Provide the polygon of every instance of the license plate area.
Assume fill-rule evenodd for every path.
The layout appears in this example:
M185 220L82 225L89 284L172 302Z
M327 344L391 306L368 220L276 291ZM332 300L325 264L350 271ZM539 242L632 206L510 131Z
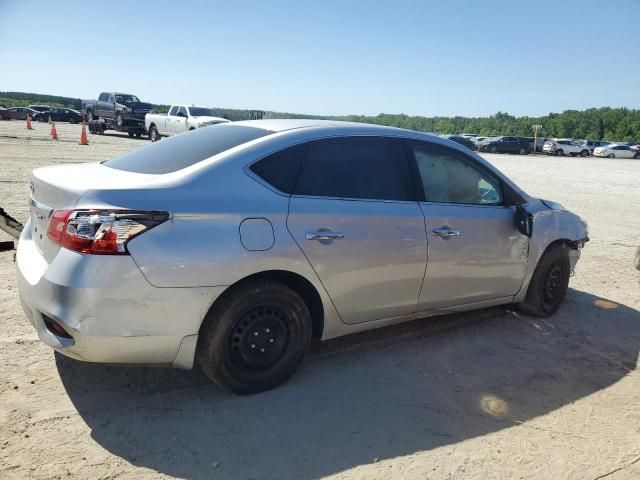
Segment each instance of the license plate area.
M42 248L42 244L45 240L48 225L53 209L40 203L33 199L32 198L30 206L32 229L32 236L38 245Z

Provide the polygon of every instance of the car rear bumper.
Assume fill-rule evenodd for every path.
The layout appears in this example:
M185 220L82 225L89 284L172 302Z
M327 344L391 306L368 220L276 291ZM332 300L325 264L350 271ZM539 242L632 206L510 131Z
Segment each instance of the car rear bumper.
M174 288L157 288L148 283L130 256L86 255L62 248L49 265L42 256L30 236L28 225L24 230L18 246L16 257L18 286L23 309L43 342L61 353L79 360L102 363L169 365L181 368L192 368L198 331L203 317L224 287ZM57 323L68 335L58 334L51 322Z

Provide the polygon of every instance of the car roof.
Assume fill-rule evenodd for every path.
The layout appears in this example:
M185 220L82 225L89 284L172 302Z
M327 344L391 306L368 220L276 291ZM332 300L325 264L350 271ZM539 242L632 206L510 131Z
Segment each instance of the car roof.
M241 125L268 130L275 132L279 132L296 129L322 127L333 127L343 129L361 129L364 127L383 130L409 132L409 130L402 129L373 124L343 121L311 119L264 119L262 120L251 120L234 122L234 125Z

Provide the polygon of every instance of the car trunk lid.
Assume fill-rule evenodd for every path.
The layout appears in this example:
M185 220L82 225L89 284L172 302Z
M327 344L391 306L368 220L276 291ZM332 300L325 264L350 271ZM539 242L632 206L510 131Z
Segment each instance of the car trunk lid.
M151 175L139 174L109 168L96 163L90 164L66 165L40 168L33 171L30 184L30 225L32 237L38 249L48 263L52 261L59 249L59 245L48 238L47 230L54 212L58 210L71 210L75 208L83 194L89 190L102 189L118 189L125 188L140 184L141 179L146 180L155 177Z

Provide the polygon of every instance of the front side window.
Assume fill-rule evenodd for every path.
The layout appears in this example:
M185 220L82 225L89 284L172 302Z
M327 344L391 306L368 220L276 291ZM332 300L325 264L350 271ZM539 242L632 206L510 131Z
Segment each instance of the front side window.
M179 116L187 116L187 111L185 107L184 106L180 106L177 112L178 117Z
M501 205L503 201L500 181L493 175L462 154L446 147L425 142L412 142L411 146L424 192L424 198L426 202L480 205Z
M320 140L309 143L304 161L294 191L298 195L340 198L382 200L406 200L405 186L401 161L396 144L392 140L379 137L346 137Z
M169 111L168 115L171 116L175 116L177 112L178 108L177 106L172 106L170 110Z

